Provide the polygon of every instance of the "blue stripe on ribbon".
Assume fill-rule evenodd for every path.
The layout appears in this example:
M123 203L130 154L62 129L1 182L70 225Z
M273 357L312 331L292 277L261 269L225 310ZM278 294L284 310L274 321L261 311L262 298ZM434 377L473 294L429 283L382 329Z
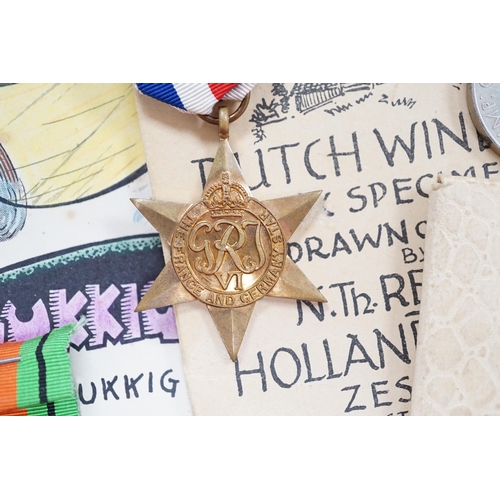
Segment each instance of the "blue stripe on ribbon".
M138 90L144 94L159 100L170 105L177 107L181 109L185 110L185 108L175 89L174 85L170 83L136 83Z

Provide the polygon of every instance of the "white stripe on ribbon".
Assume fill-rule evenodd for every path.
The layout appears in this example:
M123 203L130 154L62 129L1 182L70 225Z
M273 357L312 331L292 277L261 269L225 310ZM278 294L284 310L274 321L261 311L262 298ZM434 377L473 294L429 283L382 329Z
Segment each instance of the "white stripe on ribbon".
M200 114L207 114L211 112L214 105L217 101L214 96L209 87L208 84L192 83L173 83L174 87L180 98L184 106L189 113Z
M214 106L218 101L214 96L208 84L192 83L173 83L174 87L186 110L186 111L179 109L179 111L197 114L210 114ZM248 94L255 84L251 83L241 83L226 93L223 99L241 101Z
M225 94L224 99L231 100L242 101L246 95L250 92L255 85L255 83L241 83L235 87Z

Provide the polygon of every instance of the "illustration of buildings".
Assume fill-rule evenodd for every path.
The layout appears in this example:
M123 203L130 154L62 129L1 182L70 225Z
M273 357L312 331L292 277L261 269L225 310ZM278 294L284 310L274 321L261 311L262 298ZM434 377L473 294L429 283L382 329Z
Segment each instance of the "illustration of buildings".
M375 84L369 83L355 83L351 84L339 83L296 83L289 94L294 97L297 111L301 113L305 114L327 104L337 98L351 92L368 91L372 89Z

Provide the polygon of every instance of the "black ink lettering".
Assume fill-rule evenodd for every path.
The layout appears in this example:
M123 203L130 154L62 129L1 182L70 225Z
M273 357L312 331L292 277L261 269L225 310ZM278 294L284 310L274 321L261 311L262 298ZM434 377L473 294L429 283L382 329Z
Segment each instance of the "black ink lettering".
M303 302L310 310L316 317L321 323L324 319L324 308L323 303L319 302L317 310L311 301L303 300L302 301L298 300L297 304L299 316L299 320L297 325L298 327L302 323L303 317L302 307L301 303ZM318 290L320 290L324 287L320 286L319 285Z
M172 385L170 387L166 387L165 384L165 377L173 371L171 368L163 373L160 379L160 386L162 390L168 393L170 393L171 397L174 398L176 393L177 384L179 383L179 380L170 378L168 378L168 382Z
M301 259L303 255L303 251L301 245L295 242L288 242L287 247L287 253L291 260L295 263L299 262ZM297 250L297 257L293 258L291 251L292 247L293 248Z
M354 190L360 189L361 186L357 186L347 191L347 196L352 199L358 199L362 200L362 204L360 208L349 208L349 212L355 213L363 210L367 205L367 197L363 195L359 194L359 195L354 194Z
M424 220L425 221L420 221L415 227L415 231L417 235L423 239L425 239L425 234L421 229L421 225L426 225L426 221Z
M455 134L438 119L432 119L432 121L436 126L439 140L441 155L445 154L443 139L443 132L449 137L458 145L468 152L472 151L468 144L467 136L464 118L462 112L459 113L459 118L462 136L462 138L460 138Z
M380 223L378 226L378 230L377 241L373 240L369 233L366 233L361 242L359 240L353 228L349 231L357 247L360 252L362 251L366 242L367 242L374 248L379 248L382 231L382 226Z
M153 372L149 372L148 383L148 392L151 393L153 392Z
M354 391L352 395L351 399L348 404L344 411L345 413L349 413L349 412L362 410L366 409L366 405L351 406L354 401L356 397L358 391L360 387L360 385L356 385L354 386L346 387L342 389L341 390L341 391L345 391L352 390Z
M463 176L466 177L470 175L471 177L476 178L476 173L475 168L474 166L470 166L465 172ZM452 176L461 176L461 174L455 170L452 170L451 173Z
M489 167L492 166L498 165L498 162L494 162L492 163L484 163L482 166L484 173L485 178L488 179L489 179L492 174L496 174L500 172L497 170L490 170Z
M414 340L414 344L416 348L418 336L418 332L417 325L419 324L419 320L415 320L410 323L410 326L412 330Z
M242 375L254 374L259 373L261 377L262 392L266 392L267 390L266 376L264 368L263 360L261 351L257 352L257 356L259 364L259 368L251 370L240 370L239 365L239 360L237 357L234 364L235 368L235 373L239 397L243 396L243 389L241 379Z
M407 155L409 160L409 163L413 163L414 159L415 143L415 126L417 125L417 121L411 125L410 136L410 147L403 141L399 135L395 136L392 148L390 152L389 152L381 135L376 128L373 131L375 134L389 166L393 167L395 165L394 158L398 142Z
M472 166L465 171L464 176L465 177L469 176L469 173L471 177L476 178L476 173L475 168L476 167Z
M127 399L131 399L130 398L131 389L133 391L135 398L139 398L139 394L136 385L142 378L143 377L143 373L141 373L138 377L134 378L129 378L126 374L124 377L124 382L126 397Z
M390 299L394 298L398 299L402 306L406 307L410 304L404 297L401 292L404 288L405 284L404 279L401 275L396 273L392 274L386 275L381 275L380 278L385 305L385 311L391 311ZM387 286L387 280L397 279L399 285L397 291L389 293Z
M328 375L327 380L332 379L338 378L342 376L342 372L335 374L328 341L326 338L323 342L324 349L327 361L328 371Z
M300 376L301 372L301 364L299 359L295 352L291 349L287 348L278 348L274 354L271 360L270 367L272 376L275 381L280 387L285 388L291 388L298 380ZM295 378L291 383L287 383L282 380L278 375L275 367L275 363L277 356L280 352L283 352L289 354L295 363L296 367L296 374Z
M394 242L393 236L401 242L407 244L408 244L408 237L405 220L401 220L401 234L398 234L387 222L383 225L386 229L388 241L388 246L392 246Z
M326 178L326 174L317 174L312 168L310 161L310 150L312 146L320 141L320 139L318 139L307 145L304 155L304 160L307 172L313 177L320 180Z
M371 303L371 298L368 294L364 293L361 293L357 295L356 296L355 287L351 288L351 293L354 309L354 315L357 316L360 314L359 311L359 307L358 303L360 298L363 298L366 302L365 308L362 314L371 314L375 312L375 310L369 307Z
M332 257L336 256L338 252L342 251L346 251L349 256L352 252L352 251L349 246L345 239L344 239L340 233L336 233L335 235L334 244L332 252Z
M371 190L374 209L378 207L380 201L385 197L387 193L387 190L386 185L380 182L374 182L376 183L368 184ZM381 192L380 196L377 196L377 187L381 188Z
M263 159L263 155L261 149L258 149L254 152L256 152L258 156L259 168L261 178L261 182L255 186L249 187L251 191L255 190L262 186L266 187L270 187L271 186L267 179L264 162Z
M409 380L409 376L404 376L397 381L395 385L398 389L399 388L409 391L409 398L401 398L400 397L399 402L403 403L407 403L411 401L412 392L412 388L411 386L406 384L402 384L403 381L408 380Z
M197 163L198 165L202 187L204 188L206 184L206 176L204 164L205 162L209 162L213 163L214 159L209 157L208 158L204 158L190 161L193 165Z
M87 400L84 397L82 383L78 384L78 394L80 402L85 405L93 404L95 402L97 394L97 390L95 385L92 381L91 384L92 395L91 398Z
M402 191L411 190L411 186L406 186L400 187L399 184L405 182L410 182L412 178L405 178L403 179L393 179L393 184L396 201L396 205L408 203L412 203L414 200L410 198L411 199L403 199L399 196Z
M429 196L427 193L422 190L421 185L423 179L426 178L432 178L434 177L433 174L425 174L418 178L418 179L416 183L416 187L417 193L421 196L425 198L428 198Z
M388 394L388 390L377 390L377 386L386 385L387 385L388 381L386 380L384 381L374 382L371 384L371 388L373 397L374 405L375 408L384 406L388 406L392 405L392 402L384 401L386 402L380 402L378 396L384 394Z
M382 370L385 366L385 359L384 352L382 344L385 344L389 349L395 353L398 358L406 364L412 363L409 357L406 340L404 332L403 326L400 322L399 326L399 330L401 342L401 351L381 333L378 329L374 329L374 332L377 338L377 346L379 354L380 366Z
M402 250L404 262L406 264L410 264L416 261L417 259L417 255L415 254L411 248L403 248Z
M423 269L418 269L420 270L412 270L408 272L408 274L412 291L414 305L419 305L420 301L418 291L418 287L422 287L422 282L418 282L415 278L415 274L423 273Z
M101 378L103 394L104 400L108 401L108 393L112 393L115 399L118 400L120 399L113 386L116 381L118 380L118 376L115 376L112 380L112 381L105 380L104 378Z
M332 217L335 215L334 212L333 212L329 210L324 206L323 205L323 209L328 217ZM323 198L323 201L326 201L329 197L331 194L331 192L326 192Z
M308 257L308 261L312 261L313 255L317 255L319 257L323 259L329 258L329 254L325 254L320 252L321 248L322 248L323 244L322 240L318 237L312 236L313 237L306 238L305 243L307 251ZM313 240L316 244L316 248L312 248L310 242L312 242Z
M300 300L298 300L296 301L298 317L297 326L299 326L302 324L303 320L303 311L302 304Z
M340 291L343 304L343 306L344 316L348 317L349 313L349 312L346 293L345 291L345 287L348 286L354 285L354 281L349 281L351 282L347 282L332 284L329 287L330 289L338 287ZM333 310L332 312L332 316L335 316L336 314Z
M344 372L344 376L347 376L351 365L357 363L368 363L370 367L374 370L378 370L379 368L373 361L362 344L361 344L356 335L351 334L347 334L347 337L351 339L351 342L348 357L345 368ZM361 353L363 357L361 358L353 359L354 349L356 346Z
M333 135L329 137L330 143L331 153L326 156L332 156L336 176L341 176L340 166L338 158L340 156L349 156L354 155L356 163L357 171L361 173L362 169L360 155L358 145L356 132L352 132L352 139L354 150L349 152L337 152Z
M324 375L320 377L313 377L312 372L310 358L308 351L308 349L307 344L303 343L301 346L303 354L305 364L307 372L307 378L304 382L304 383L308 383L316 381L320 381L326 377L326 375Z
M288 184L291 182L290 171L287 159L286 149L289 148L295 147L299 145L299 143L294 143L296 144L287 144L279 146L268 148L268 152L279 149L281 152L282 165L284 169L286 182Z
M427 158L430 159L432 158L432 152L430 143L429 138L429 134L428 127L426 121L423 121L422 124L424 135L425 145L427 154Z

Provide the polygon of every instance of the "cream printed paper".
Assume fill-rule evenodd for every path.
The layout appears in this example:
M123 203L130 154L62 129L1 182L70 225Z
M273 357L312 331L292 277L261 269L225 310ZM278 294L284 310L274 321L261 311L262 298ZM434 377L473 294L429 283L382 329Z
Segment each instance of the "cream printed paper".
M424 277L425 284L422 300L422 313L414 379L415 388L411 411L411 415L500 415L500 335L500 320L498 312L500 307L500 183L492 180L444 177L436 185L430 199L426 265Z
M289 255L329 301L325 304L269 299L257 303L236 363L231 362L203 304L193 302L175 307L186 378L194 414L290 414L404 415L409 412L412 392L415 346L418 334L428 195L438 173L493 179L499 175L498 159L478 137L467 110L464 84L357 84L261 84L253 90L248 112L231 126L230 142L256 198L264 200L322 188L322 196L289 241ZM217 130L196 117L182 114L145 96L136 97L154 198L188 204L198 201L217 146Z

